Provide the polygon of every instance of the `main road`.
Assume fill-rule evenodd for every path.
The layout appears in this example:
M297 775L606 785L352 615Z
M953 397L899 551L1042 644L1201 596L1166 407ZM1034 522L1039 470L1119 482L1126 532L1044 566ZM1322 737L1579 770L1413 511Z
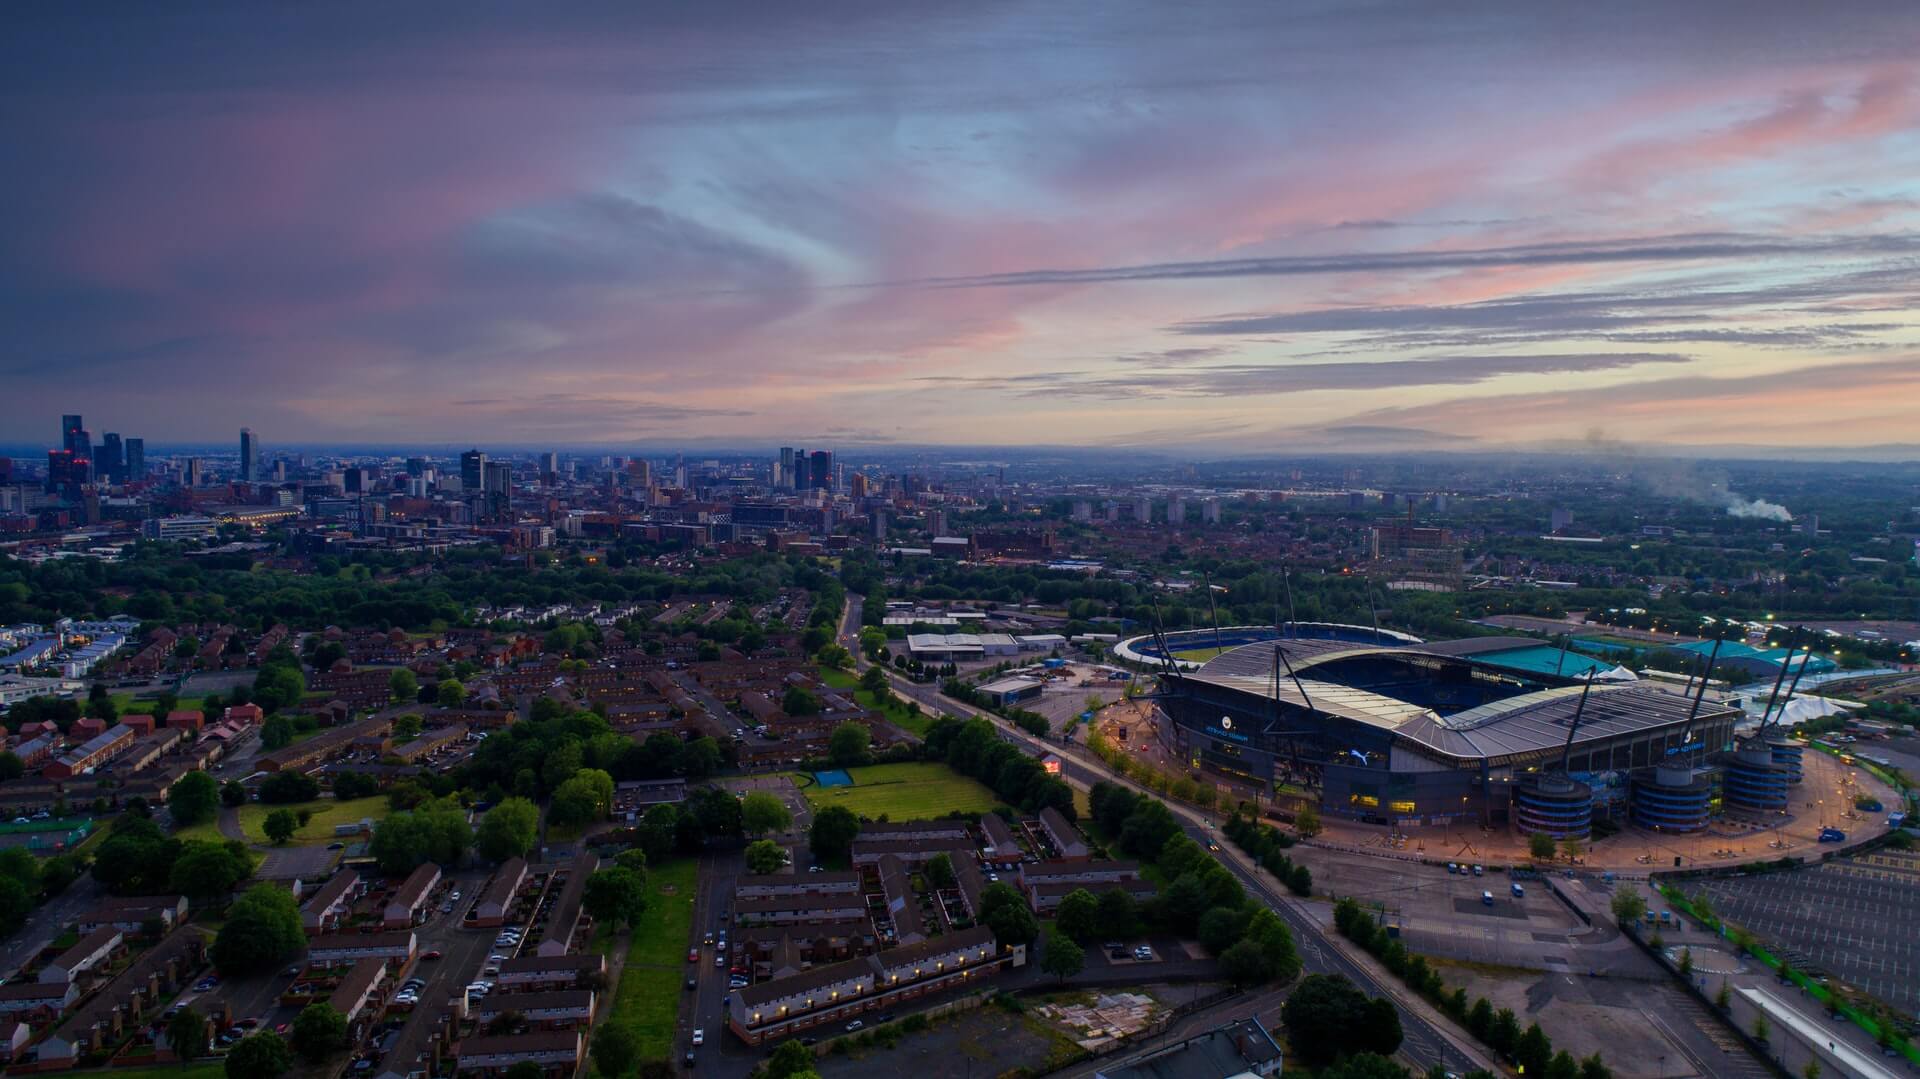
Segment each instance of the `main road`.
M1295 898L1275 887L1276 882L1230 843L1223 843L1216 857L1240 878L1245 887L1284 919L1292 933L1306 972L1342 975L1370 994L1391 1000L1398 1011L1404 1035L1403 1050L1422 1065L1440 1064L1449 1071L1465 1071L1480 1067L1499 1074L1501 1068L1475 1046L1429 1019L1423 1003L1399 985L1376 977L1368 967L1355 960ZM1037 755L1049 753L1061 758L1063 779L1083 791L1103 780L1164 801L1188 835L1204 845L1215 839L1211 821L1197 809L1163 799L1130 780L1115 775L1081 746L1036 739L1001 718L944 695L932 686L916 684L887 668L895 689L932 712L987 719L999 728L1003 739ZM840 628L839 639L854 654L858 667L869 666L857 647L863 599L850 593Z

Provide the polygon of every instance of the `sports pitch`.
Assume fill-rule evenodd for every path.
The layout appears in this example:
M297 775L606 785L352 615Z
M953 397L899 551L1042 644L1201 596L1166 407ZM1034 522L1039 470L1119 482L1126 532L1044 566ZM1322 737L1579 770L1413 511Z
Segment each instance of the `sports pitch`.
M901 763L846 769L853 783L849 786L820 786L809 773L795 773L794 780L815 810L831 806L842 806L865 818L876 819L883 815L893 821L939 818L953 812L978 813L989 811L1000 802L987 787L938 763Z

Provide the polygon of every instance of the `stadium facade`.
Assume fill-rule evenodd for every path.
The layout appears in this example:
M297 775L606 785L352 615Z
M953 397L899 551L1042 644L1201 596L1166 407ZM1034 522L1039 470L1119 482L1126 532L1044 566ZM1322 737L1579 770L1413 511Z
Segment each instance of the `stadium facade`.
M1785 787L1799 778L1765 746L1736 742L1737 708L1701 700L1633 681L1630 672L1596 669L1590 659L1570 652L1560 664L1540 655L1540 641L1521 638L1482 638L1432 642L1350 626L1290 627L1285 635L1267 629L1201 630L1165 636L1168 651L1187 658L1184 671L1165 679L1160 703L1174 723L1161 733L1169 748L1196 769L1260 786L1281 796L1315 798L1322 813L1386 824L1479 823L1559 836L1587 836L1595 820L1680 832L1701 830L1723 807L1764 814L1785 808ZM1118 649L1121 656L1158 663L1158 646L1149 638L1134 638Z

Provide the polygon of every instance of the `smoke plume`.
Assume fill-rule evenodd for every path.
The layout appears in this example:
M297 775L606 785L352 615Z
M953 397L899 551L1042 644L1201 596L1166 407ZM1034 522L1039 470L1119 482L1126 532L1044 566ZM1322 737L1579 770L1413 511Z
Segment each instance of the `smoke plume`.
M1626 473L1657 495L1721 507L1732 517L1790 522L1794 517L1783 505L1746 496L1732 490L1725 472L1698 462L1640 455L1633 448L1594 429L1588 432L1586 441L1593 455Z

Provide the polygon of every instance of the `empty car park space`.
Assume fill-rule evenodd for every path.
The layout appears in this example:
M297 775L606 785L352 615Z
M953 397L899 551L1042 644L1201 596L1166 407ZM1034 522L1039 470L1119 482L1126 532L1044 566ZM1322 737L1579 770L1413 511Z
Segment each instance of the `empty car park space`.
M1920 913L1920 857L1879 854L1871 856L1878 864L1867 866L1851 860L1786 872L1704 881L1688 889L1693 894L1704 893L1715 912L1753 933L1761 942L1802 969L1813 968L1858 987L1900 1009L1910 1011L1920 1005L1920 938L1911 929Z

